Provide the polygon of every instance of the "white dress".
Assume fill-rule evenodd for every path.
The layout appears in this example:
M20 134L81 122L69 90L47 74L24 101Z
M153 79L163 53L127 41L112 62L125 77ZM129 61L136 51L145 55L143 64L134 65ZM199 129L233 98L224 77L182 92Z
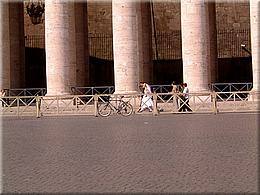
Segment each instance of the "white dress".
M151 112L152 110L153 105L152 94L151 89L149 85L147 84L145 84L144 93L144 94L141 101L141 111L145 110L147 107Z

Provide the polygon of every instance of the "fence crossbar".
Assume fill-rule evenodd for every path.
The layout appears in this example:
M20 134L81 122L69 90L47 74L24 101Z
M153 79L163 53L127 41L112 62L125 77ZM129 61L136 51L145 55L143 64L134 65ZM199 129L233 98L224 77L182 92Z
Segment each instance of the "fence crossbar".
M97 107L98 103L107 103L107 101L112 101L116 104L119 98L121 98L130 103L134 107L134 113L136 109L143 105L148 105L148 99L142 102L142 97L144 94L139 93L137 94L116 94L82 95L52 96L19 96L1 97L0 115L6 115L17 116L30 115L35 116L35 114L40 115L65 115L71 114L96 115ZM154 93L148 98L152 99L154 108L153 113L158 110L160 114L176 112L177 114L180 109L180 106L185 106L191 109L194 113L205 112L210 112L214 113L219 112L236 111L234 112L245 111L259 111L259 106L258 106L260 94L246 91L238 91L236 92L220 92L198 93L189 93L189 99L182 98L184 94L180 93ZM227 95L227 99L223 97L223 94Z

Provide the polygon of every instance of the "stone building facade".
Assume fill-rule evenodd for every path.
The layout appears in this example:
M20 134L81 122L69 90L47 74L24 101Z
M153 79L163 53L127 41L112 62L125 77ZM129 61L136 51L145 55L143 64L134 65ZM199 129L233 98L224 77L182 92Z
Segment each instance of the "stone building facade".
M104 48L106 47L106 52L113 56L104 60L114 60L114 76L116 88L120 92L133 91L137 90L137 83L141 80L145 80L151 82L152 78L148 73L145 77L141 71L145 72L155 70L155 67L148 67L152 60L183 60L182 68L184 81L197 84L190 86L196 91L204 90L206 85L214 80L212 75L216 75L217 68L212 65L207 65L216 62L216 57L222 58L249 57L248 53L244 52L240 46L240 42L246 45L257 57L253 57L257 64L258 57L257 52L258 46L256 42L255 48L251 48L251 37L258 41L253 35L257 33L257 28L251 27L258 24L258 19L254 19L259 11L255 1L240 1L234 0L226 2L215 2L213 10L207 3L209 2L191 0L171 1L155 1L148 6L144 7L136 2L126 0L119 3L113 0L112 1L98 2L93 0L84 5L79 6L70 4L69 7L66 2L52 1L47 5L43 19L43 23L36 25L31 24L29 16L24 13L24 35L28 38L35 36L43 37L43 41L36 46L46 50L47 89L53 94L63 93L69 93L68 86L75 85L78 83L90 85L88 75L92 74L89 68L81 68L88 65L85 54L103 59L104 53ZM110 42L107 46L103 46L99 48L98 44L93 37L98 34L109 38ZM125 46L129 46L128 51L138 48L137 52L128 53L123 55L122 50ZM150 41L152 41L151 48L153 52L152 59L148 60L147 56L151 56L146 51L151 50L147 46ZM198 72L192 76L189 66L193 67L198 65ZM57 82L49 79L52 74L52 79L57 80L56 75L62 73L58 82L56 87L51 84ZM49 64L62 64L67 64L55 69ZM57 39L53 35L53 41L49 36L56 34L64 39ZM58 52L57 48L65 53L54 56L55 52ZM212 42L212 36L217 36L215 46ZM83 70L85 78L77 80ZM122 44L122 48L115 51L116 46ZM126 19L125 23L120 23L121 21L117 18ZM253 69L258 71L258 65L256 64ZM128 80L123 75L130 75ZM194 40L191 48L189 42ZM1 5L3 10L6 9L5 5ZM208 21L216 21L215 25ZM115 27L117 21L120 28ZM65 33L65 29L69 29L69 33ZM210 9L216 12L212 15ZM202 26L196 24L202 21ZM95 47L95 53L93 53L92 47ZM57 42L56 47L53 47L55 41ZM61 57L68 55L68 59ZM116 60L115 56L122 56ZM150 25L144 26L147 21ZM128 63L122 66L123 61ZM9 21L13 17L9 15ZM193 52L200 48L199 52ZM73 52L82 50L85 52ZM68 72L76 72L72 75ZM1 21L2 25L7 22ZM202 57L204 61L198 60ZM85 60L76 61L81 58ZM65 82L68 77L70 81ZM57 26L56 30L52 26ZM65 44L65 40L70 43ZM194 54L194 59L190 56ZM253 78L258 78L255 74ZM8 88L17 86L7 86ZM83 9L82 10L82 6L87 6ZM7 15L10 13L2 12ZM21 24L21 22L15 21L17 23ZM158 64L157 69L161 67ZM255 11L250 14L253 9ZM57 11L61 11L60 15ZM192 24L193 28L189 28ZM253 28L255 32L251 32ZM56 56L61 56L60 59ZM57 8L55 12L55 5ZM114 37L112 40L112 33Z
M241 47L239 51L234 54L234 47L238 47L235 44L240 42L247 45L250 50L250 26L249 1L243 1L231 0L227 2L216 3L216 27L219 34L219 53L221 53L219 57L247 57L247 53L243 52ZM177 1L162 1L164 2L156 1L153 4L153 16L155 28L151 26L152 30L161 35L175 35L174 40L175 42L180 44L181 38L180 34L181 26L181 12L180 7L181 3ZM88 31L91 37L100 35L112 37L112 2L99 2L92 0L87 4L88 20ZM44 22L45 18L43 16L43 23L36 25L32 24L29 17L26 13L24 16L25 26L25 36L31 37L32 36L44 37ZM108 55L104 54L105 50L101 50L94 53L99 56L106 56L107 59L110 53L110 58L113 58L111 50ZM181 52L181 48L176 46L174 49L177 56L171 58L179 58ZM93 47L97 48L99 44L92 41ZM44 40L36 47L44 47ZM233 47L229 44L233 41ZM177 45L174 42L171 46ZM167 55L165 50L163 55ZM112 50L112 45L109 46Z
M216 3L216 15L217 21L216 25L218 30L223 30L227 29L231 30L240 29L250 29L250 24L249 1L233 0L228 0L230 1ZM177 30L181 30L181 3L177 1L162 1L162 2L156 0L153 4L155 24L156 24L156 30L159 32L168 32ZM112 34L112 2L104 1L99 2L95 0L90 0L87 6L88 10L88 19L89 33L95 34L96 33L103 33ZM29 16L25 13L25 34L28 35L38 35L36 34L44 35L44 23L37 25L33 25L30 20ZM43 16L43 22L45 19Z

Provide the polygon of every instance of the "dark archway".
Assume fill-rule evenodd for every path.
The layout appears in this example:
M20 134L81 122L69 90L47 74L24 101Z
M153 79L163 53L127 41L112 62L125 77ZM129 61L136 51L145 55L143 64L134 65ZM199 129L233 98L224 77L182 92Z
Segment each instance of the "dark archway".
M46 88L46 60L45 49L38 48L34 48L26 47L25 50L25 66L26 84L26 88Z

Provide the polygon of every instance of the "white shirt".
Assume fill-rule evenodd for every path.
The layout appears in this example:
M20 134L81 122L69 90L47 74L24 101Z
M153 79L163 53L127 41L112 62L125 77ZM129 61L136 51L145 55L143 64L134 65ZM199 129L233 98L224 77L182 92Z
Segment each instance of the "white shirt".
M184 87L183 92L185 98L188 99L189 97L189 91L188 87Z
M172 85L172 93L178 93L178 89L177 85Z
M4 97L6 95L5 91L0 91L0 97Z

